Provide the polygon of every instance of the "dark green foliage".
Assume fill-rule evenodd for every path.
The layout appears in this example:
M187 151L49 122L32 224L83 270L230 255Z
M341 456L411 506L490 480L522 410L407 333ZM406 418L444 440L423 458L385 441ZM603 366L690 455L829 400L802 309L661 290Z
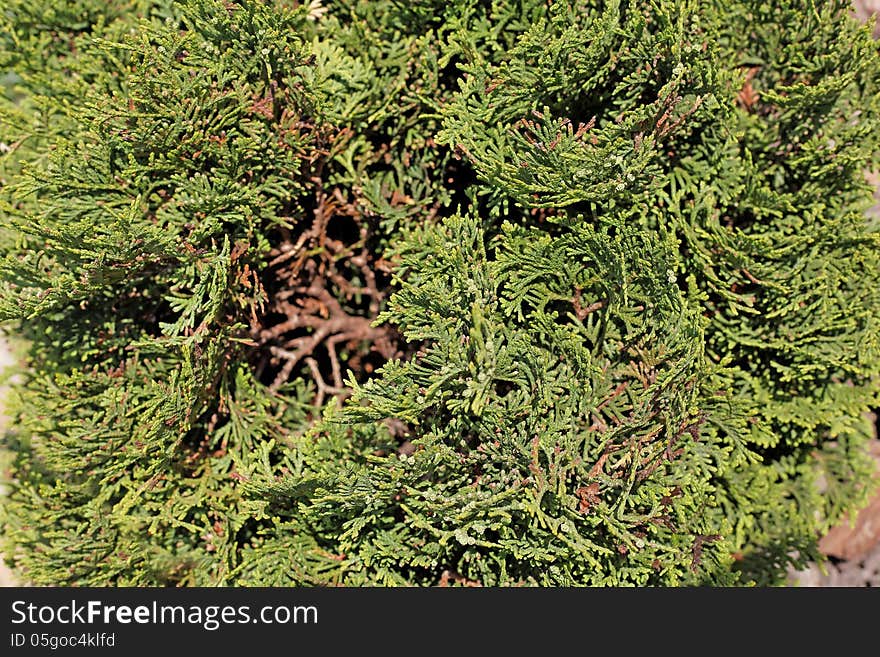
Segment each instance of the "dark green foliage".
M7 83L0 126L1 316L29 342L5 441L14 459L3 515L9 558L25 579L42 584L153 585L415 584L660 585L780 583L788 566L817 556L816 537L869 494L871 467L864 450L880 385L878 225L864 218L871 194L863 173L878 163L880 51L840 2L489 2L86 1L16 0L0 13L0 72Z

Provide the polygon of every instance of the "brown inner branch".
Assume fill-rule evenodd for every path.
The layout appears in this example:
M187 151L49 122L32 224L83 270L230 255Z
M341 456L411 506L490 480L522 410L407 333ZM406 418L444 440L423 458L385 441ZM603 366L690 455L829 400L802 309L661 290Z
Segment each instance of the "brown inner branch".
M371 233L368 218L336 188L330 196L323 190L318 190L311 224L297 231L285 228L280 229L280 244L269 253L271 259L262 277L269 299L262 317L252 319L251 334L260 347L255 375L275 389L301 373L312 378L316 388L314 404L320 406L329 394L341 399L348 393L344 380L343 367L353 370L357 378L373 372L377 355L383 362L403 355L399 350L400 337L392 327L372 327L386 294L384 282L390 272L390 265L370 251L369 244Z

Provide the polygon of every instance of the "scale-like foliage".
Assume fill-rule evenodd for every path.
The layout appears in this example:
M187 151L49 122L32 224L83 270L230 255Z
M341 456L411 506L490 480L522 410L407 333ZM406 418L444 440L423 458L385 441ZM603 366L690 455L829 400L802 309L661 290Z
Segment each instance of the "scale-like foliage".
M864 452L880 383L878 226L864 217L871 194L863 173L878 163L880 54L869 30L848 17L845 3L673 2L418 1L338 2L13 0L0 14L0 74L3 80L0 175L0 316L28 340L28 357L9 404L15 417L5 439L14 461L3 517L9 557L24 579L43 584L183 585L399 584L671 585L781 582L787 566L816 556L816 537L868 495L871 469Z

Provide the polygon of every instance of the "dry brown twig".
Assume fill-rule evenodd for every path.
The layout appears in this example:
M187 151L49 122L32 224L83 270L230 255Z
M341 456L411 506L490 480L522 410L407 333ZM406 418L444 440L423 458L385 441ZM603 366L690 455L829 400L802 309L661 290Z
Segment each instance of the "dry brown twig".
M258 377L268 370L271 375L270 389L276 390L300 373L310 376L316 388L314 403L320 407L328 395L344 396L347 392L343 377L343 368L369 374L374 367L369 360L372 353L386 361L398 355L397 336L392 328L371 326L380 311L385 294L377 277L377 272L385 273L385 263L371 252L369 242L371 235L368 219L338 189L329 194L319 187L310 223L300 230L279 228L280 244L269 253L271 258L264 277L271 277L274 285L263 285L273 291L261 316L252 319L251 336L260 345L262 357L257 366ZM342 229L330 230L335 222L340 222Z

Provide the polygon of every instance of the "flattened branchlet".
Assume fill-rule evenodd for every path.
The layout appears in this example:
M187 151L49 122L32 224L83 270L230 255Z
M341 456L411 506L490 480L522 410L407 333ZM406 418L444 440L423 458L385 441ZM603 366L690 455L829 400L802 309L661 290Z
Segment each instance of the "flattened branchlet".
M26 355L8 403L13 417L4 439L11 468L2 514L7 558L24 580L40 584L131 585L716 585L783 582L787 568L816 557L820 533L865 500L873 485L867 451L880 378L878 225L864 214L872 200L864 173L878 166L878 44L839 1L804 12L799 2L448 2L72 1L10 0L0 19L0 73L5 84L0 125L0 315L25 342Z

